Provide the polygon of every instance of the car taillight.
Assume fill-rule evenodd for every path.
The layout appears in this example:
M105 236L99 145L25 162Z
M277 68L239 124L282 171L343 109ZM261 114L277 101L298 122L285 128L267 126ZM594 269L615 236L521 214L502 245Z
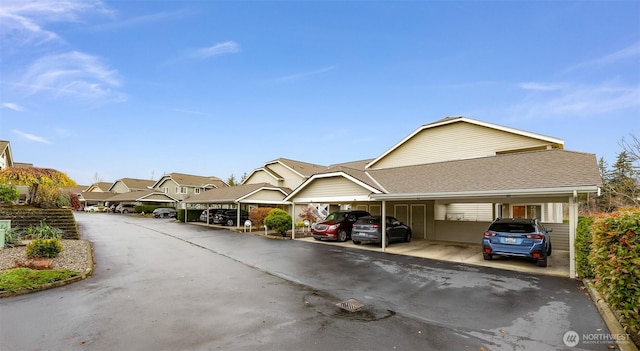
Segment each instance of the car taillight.
M485 253L491 253L491 248L485 247L484 250Z
M540 258L541 256L542 255L538 252L535 252L532 254L533 258Z
M543 235L541 234L528 234L525 236L529 239L536 240L543 240Z
M496 235L496 233L491 231L485 231L484 233L484 237L491 237Z
M371 228L379 228L382 226L378 224L373 224L375 225L371 225Z

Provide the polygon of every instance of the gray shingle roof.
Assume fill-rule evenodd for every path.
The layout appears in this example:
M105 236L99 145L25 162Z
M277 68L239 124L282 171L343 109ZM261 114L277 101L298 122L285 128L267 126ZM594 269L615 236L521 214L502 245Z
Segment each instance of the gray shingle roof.
M598 169L595 155L556 149L548 150L508 154L488 157L394 168L368 171L385 189L389 193L403 194L504 190L590 186L602 186L602 182Z

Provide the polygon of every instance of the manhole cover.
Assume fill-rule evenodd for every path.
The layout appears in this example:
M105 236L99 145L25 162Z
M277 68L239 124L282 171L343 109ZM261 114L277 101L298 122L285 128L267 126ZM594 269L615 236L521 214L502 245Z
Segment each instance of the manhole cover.
M352 298L337 304L335 305L340 308L350 312L354 312L358 311L364 307L364 305L361 301Z

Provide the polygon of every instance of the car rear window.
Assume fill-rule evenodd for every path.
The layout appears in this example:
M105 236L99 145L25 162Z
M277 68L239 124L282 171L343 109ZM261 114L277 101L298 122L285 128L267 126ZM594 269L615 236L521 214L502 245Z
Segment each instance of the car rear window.
M521 233L528 233L535 232L535 229L533 225L525 223L494 223L490 226L489 230L497 232Z
M355 224L357 225L376 224L378 223L378 220L375 218L366 217L362 217L358 219Z

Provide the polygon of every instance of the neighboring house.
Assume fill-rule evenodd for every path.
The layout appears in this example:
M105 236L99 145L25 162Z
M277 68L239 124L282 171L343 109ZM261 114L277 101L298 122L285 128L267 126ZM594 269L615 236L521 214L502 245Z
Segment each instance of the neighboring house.
M122 193L142 191L146 191L150 190L155 182L152 180L147 180L131 178L123 178L118 180L117 180L109 187L108 191L112 193Z
M124 203L138 205L155 205L160 206L175 207L179 200L170 196L170 195L154 190L147 189L145 190L126 192L113 194L106 200L108 205Z
M213 176L200 176L178 173L171 173L163 175L158 181L152 183L149 188L159 191L179 200L183 200L188 199L192 196L200 194L212 189L217 189L230 187L225 182L218 178Z
M391 215L410 225L416 238L475 243L481 243L482 233L494 217L537 217L555 230L552 234L555 248L569 250L572 258L570 276L575 276L573 244L577 222L578 199L598 192L602 184L595 155L563 150L564 142L560 139L462 117L444 119L422 126L378 157L368 162L363 161L332 166L323 172L314 174L284 199L294 204L294 218L300 203L318 207L363 209L375 214ZM563 208L566 209L568 224L563 224Z
M113 183L105 182L96 182L98 183L94 183L84 190L84 192L109 192L109 188L113 185Z
M274 207L289 209L290 205L284 200L288 194L315 173L324 171L327 167L319 165L282 158L264 163L262 167L255 169L240 185L227 188L214 189L193 196L184 201L187 208L195 209L214 208L233 208L250 212L253 208L262 207ZM301 205L297 212L301 211L307 205ZM237 223L237 227L243 224Z
M229 187L213 189L191 197L190 199L183 201L188 208L204 209L205 208L234 208L239 211L241 209L249 212L254 208L262 206L285 208L287 204L283 199L291 192L290 188L278 187L268 183L253 183ZM243 224L237 223L237 227Z
M314 164L298 161L282 158L267 162L261 167L254 170L242 183L243 184L268 183L280 187L284 187L293 189L297 187L314 174L320 172L324 171L327 167Z
M0 140L0 170L11 167L13 167L13 157L12 155L9 141Z

